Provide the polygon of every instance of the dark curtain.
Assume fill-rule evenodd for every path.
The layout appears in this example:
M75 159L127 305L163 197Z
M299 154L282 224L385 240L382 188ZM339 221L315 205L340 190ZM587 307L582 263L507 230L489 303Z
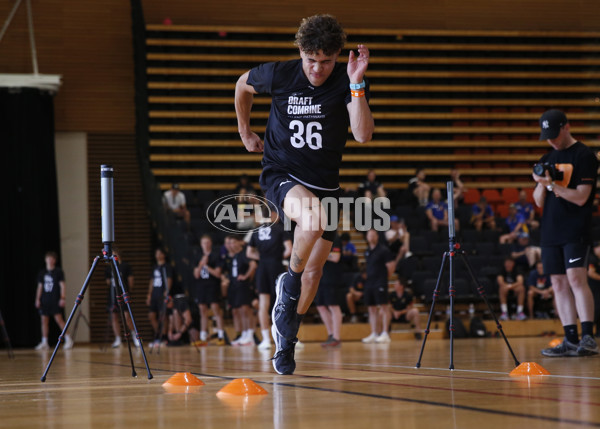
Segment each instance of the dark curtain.
M57 185L55 160L53 94L33 88L5 89L0 88L0 138L3 178L2 186L3 200L0 221L0 247L0 306L9 336L13 346L33 346L40 340L40 318L34 306L37 274L44 266L44 253L52 249L60 255L60 244ZM50 337L56 337L57 328L53 329ZM56 325L51 321L51 327Z

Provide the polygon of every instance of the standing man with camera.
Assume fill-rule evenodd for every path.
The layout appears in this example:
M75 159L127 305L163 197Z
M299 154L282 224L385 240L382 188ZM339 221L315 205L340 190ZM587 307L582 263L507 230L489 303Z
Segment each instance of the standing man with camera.
M587 259L590 247L591 220L596 186L598 163L596 156L587 146L572 137L566 115L560 110L548 110L540 118L541 135L539 140L546 140L554 150L544 155L534 168L533 179L538 183L533 194L536 205L544 208L541 226L541 236L542 258L545 273L550 275L559 315L564 328L565 338L559 346L542 350L542 355L551 357L598 355L599 349L593 337L594 304L592 294L587 281ZM579 340L577 325L578 316L581 323L582 338Z

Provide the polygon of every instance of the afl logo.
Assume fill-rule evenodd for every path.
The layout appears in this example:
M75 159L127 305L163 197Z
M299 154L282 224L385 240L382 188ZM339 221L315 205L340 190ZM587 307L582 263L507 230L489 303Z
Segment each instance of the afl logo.
M206 216L209 222L217 229L229 233L234 233L245 234L251 231L258 230L262 225L270 226L276 223L279 218L275 205L265 198L260 196L244 194L233 194L221 197L210 204L206 211Z

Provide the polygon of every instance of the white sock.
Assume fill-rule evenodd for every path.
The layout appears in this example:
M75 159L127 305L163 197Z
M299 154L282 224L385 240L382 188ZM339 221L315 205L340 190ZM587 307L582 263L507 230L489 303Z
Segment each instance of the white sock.
M500 305L502 313L508 313L508 311L507 304L502 304Z
M45 344L49 343L48 342L48 338L46 337L42 337L42 338L41 342Z
M219 329L218 331L217 329L217 334L219 339L224 339L224 330Z
M264 329L266 330L261 330L262 337L262 341L266 342L270 342L270 330L268 329Z
M518 305L517 308L517 312L518 314L523 312L523 307L522 305Z
M208 335L209 334L205 331L201 331L200 334L200 340L203 341L207 341Z

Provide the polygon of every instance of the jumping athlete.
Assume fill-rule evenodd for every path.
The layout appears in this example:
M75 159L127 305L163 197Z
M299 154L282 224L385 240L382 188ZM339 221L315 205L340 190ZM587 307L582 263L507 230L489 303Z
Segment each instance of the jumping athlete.
M358 44L358 54L350 51L347 65L336 63L347 37L336 19L329 15L316 15L303 20L295 38L301 59L263 64L243 74L236 83L235 102L239 133L244 145L249 152L264 152L260 184L268 199L284 212L295 223L294 240L289 270L278 278L276 286L277 297L272 314L272 332L276 347L273 363L275 371L280 374L292 374L295 369L294 350L300 323L316 293L324 264L329 255L335 231L325 231L327 213L321 199L328 197L338 198L340 194L339 173L343 149L346 143L349 125L356 141L363 143L371 140L374 127L374 121L367 101L369 93L364 77L369 62L369 51L365 45ZM258 135L251 131L250 116L254 94L267 93L273 98L263 143Z

